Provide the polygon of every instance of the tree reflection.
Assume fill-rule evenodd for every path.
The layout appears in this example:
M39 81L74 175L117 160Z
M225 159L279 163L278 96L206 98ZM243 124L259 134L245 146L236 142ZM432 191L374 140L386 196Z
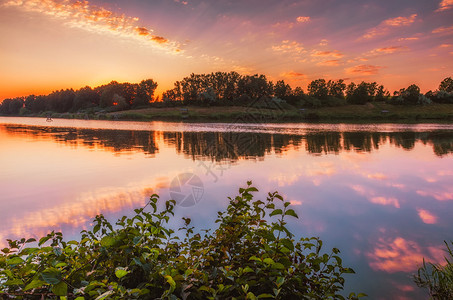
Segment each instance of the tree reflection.
M382 145L387 143L409 151L413 149L417 143L433 146L434 155L441 156L453 154L453 134L449 131L413 132L390 132L386 133L374 132L312 132L301 135L277 134L245 132L168 132L146 131L91 129L59 128L16 125L0 125L8 133L14 135L23 135L37 139L50 139L69 146L76 147L100 148L117 153L125 153L133 151L138 151L152 155L159 152L158 144L160 138L167 146L174 147L177 153L186 155L194 160L205 159L214 161L248 159L261 159L271 153L283 154L290 149L298 149L304 145L307 153L317 155L338 154L343 151L370 152L378 149Z

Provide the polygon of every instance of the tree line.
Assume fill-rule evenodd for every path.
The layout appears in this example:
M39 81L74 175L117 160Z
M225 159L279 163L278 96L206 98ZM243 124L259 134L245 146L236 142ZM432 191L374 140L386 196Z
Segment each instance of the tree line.
M245 106L256 101L264 100L284 104L289 107L309 107L336 106L350 104L365 104L369 102L379 101L397 105L425 105L433 103L453 103L453 79L449 77L444 79L440 84L437 90L422 94L419 87L414 84L396 91L392 94L383 86L375 82L345 83L343 79L335 80L316 79L309 83L305 92L300 86L293 88L283 80L279 80L275 83L267 79L265 75L241 75L236 72L216 72L208 74L193 74L175 82L173 88L164 92L161 100L153 96L158 84L152 79L143 80L139 83L120 83L113 81L108 84L93 88L87 86L75 91L71 89L55 91L47 95L19 97L4 100L0 105L0 114L11 115L19 115L35 114L49 111L61 113L70 112L84 112L95 109L102 110L108 112L153 106L168 106L189 105L212 106L241 105Z

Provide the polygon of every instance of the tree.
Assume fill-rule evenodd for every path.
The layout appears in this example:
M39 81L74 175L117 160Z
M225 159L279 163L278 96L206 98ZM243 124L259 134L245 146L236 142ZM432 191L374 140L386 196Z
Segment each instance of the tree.
M344 99L344 92L346 88L346 84L345 84L343 79L340 79L336 81L329 80L327 84L328 94L330 96L341 99Z
M361 83L357 85L353 82L347 86L346 94L347 96L346 98L349 103L354 104L364 104L373 100L376 92L377 87L377 83L375 82L370 83L364 82L362 81Z
M453 79L450 77L446 78L440 83L438 90L439 88L439 91L444 91L448 93L453 93Z
M326 100L329 92L325 79L318 79L313 81L308 85L308 94L311 96L316 98L320 100Z
M157 83L155 82L151 79L149 79L141 81L137 88L136 95L132 102L132 106L135 107L140 106L149 105L150 103L153 99L155 90L157 87Z
M278 80L274 87L274 96L281 99L285 100L290 96L292 95L292 90L289 84L284 84L286 83L282 80Z

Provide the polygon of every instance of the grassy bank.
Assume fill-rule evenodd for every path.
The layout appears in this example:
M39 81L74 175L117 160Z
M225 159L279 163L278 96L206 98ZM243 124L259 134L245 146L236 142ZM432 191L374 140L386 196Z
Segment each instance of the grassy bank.
M150 121L154 120L169 121L208 122L243 122L247 123L268 122L406 122L410 123L419 122L453 122L453 104L435 104L424 106L413 106L393 105L382 103L369 103L365 105L354 105L301 109L290 107L283 109L276 109L236 106L225 106L203 107L191 106L177 107L147 108L114 112L99 111L95 112L63 113L46 112L27 116L44 117L49 115L53 118L80 119L121 120L129 120Z
M257 122L264 121L269 122L308 121L342 121L363 122L370 121L377 122L381 121L406 122L453 121L453 105L449 104L435 104L427 106L403 106L378 103L379 104L357 105L352 105L333 107L326 107L300 110L295 108L278 110L272 109L251 108L238 106L218 107L185 107L181 111L181 107L167 108L151 108L112 113L107 114L107 118L127 120L176 120L199 121L234 121L238 120L246 122Z

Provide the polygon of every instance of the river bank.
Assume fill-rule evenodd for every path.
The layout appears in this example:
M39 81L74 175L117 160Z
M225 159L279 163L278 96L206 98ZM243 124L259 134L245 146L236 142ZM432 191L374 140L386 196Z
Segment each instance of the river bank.
M297 109L293 108L277 108L271 109L267 108L235 106L217 106L209 107L189 106L167 107L156 107L110 112L106 110L86 111L71 113L58 113L49 111L38 114L23 115L29 117L45 117L71 119L119 120L150 121L154 120L165 121L206 122L239 122L243 123L272 122L384 122L408 123L429 122L453 122L453 104L435 104L424 106L411 106L393 105L382 103L370 103L365 105L352 105L329 107Z

